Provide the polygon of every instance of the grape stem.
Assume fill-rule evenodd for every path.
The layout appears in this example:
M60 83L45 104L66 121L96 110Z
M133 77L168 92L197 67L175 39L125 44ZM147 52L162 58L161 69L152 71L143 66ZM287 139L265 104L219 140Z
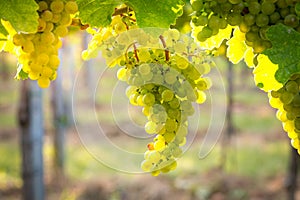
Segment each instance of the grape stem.
M163 36L161 35L160 34L159 39L160 39L162 43L164 48L165 48L165 53L166 61L169 61L170 57L169 53L170 54L171 53L167 50L167 46Z
M79 29L84 30L88 28L90 26L87 24L82 24L80 19L76 18L73 18L72 21L71 26L75 26L81 28Z
M129 45L128 46L125 52L125 57L127 62L128 60L128 52L129 48L133 46L134 50L135 57L138 62L139 62L139 57L138 59L136 44L138 42L134 42Z
M127 13L134 10L130 9L132 8L125 6L127 7L125 7L118 9L116 8L113 14L111 15L114 16L121 15L125 13Z
M135 43L133 45L135 57L137 61L138 63L139 61L139 59L137 53L137 49Z

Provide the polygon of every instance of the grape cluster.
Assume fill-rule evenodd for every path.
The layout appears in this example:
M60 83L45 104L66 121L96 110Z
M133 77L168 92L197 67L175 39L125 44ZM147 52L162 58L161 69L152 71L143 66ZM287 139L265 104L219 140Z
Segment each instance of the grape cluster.
M275 116L282 122L283 128L288 134L289 138L291 139L291 143L293 147L297 149L300 155L300 97L300 75L298 74L292 76L289 80L283 87L276 91L270 91L269 96L270 105L278 110Z
M60 62L58 55L58 50L62 45L60 38L65 37L68 33L68 26L70 26L72 22L71 15L77 12L78 8L76 2L71 0L66 2L61 0L53 0L49 1L38 1L39 9L38 11L39 15L37 33L18 33L13 36L13 42L18 48L17 53L19 64L23 72L27 74L30 79L37 80L38 85L43 88L50 86L50 81L56 79L56 71Z
M132 105L143 107L143 113L148 120L144 128L148 134L155 135L153 141L148 144L141 167L145 171L157 176L161 172L165 173L176 168L177 164L176 159L183 153L181 148L186 142L186 136L188 132L188 117L194 114L194 109L192 102L202 103L206 100L206 96L203 91L209 89L211 85L210 79L202 76L210 71L211 64L208 60L206 54L187 36L182 36L176 29L137 29L134 12L128 10L120 15L113 15L111 23L109 27L98 29L87 29L93 36L93 38L82 55L84 59L96 57L100 49L109 67L121 66L117 73L118 79L125 82L129 85L126 91L127 96ZM125 7L117 8L116 13L121 9Z
M128 30L134 29L137 28L136 23L135 15L134 12L124 5L122 5L115 9L115 12L120 12L118 11L123 10L125 11L118 15L114 15L112 18L111 24L109 26L96 29L91 27L87 28L87 32L93 36L92 40L88 43L88 48L82 52L82 57L85 61L86 60L97 57L99 49L100 50L104 50L100 48L104 46L102 45L109 45L113 43L113 39L120 34ZM105 53L103 53L103 56L108 59L109 59L110 55L106 56L105 57ZM129 38L124 38L127 39ZM103 51L106 52L108 51ZM109 60L108 63L110 62Z
M115 48L111 49L106 49L105 56L111 56L122 49L127 50L124 56L119 57L119 65L122 66L118 71L117 76L119 80L127 82L129 86L126 93L129 99L131 104L143 107L143 114L147 117L148 121L145 125L145 131L149 134L156 134L152 142L148 144L148 149L144 155L145 160L142 162L141 167L144 171L157 175L161 172L167 172L176 168L176 159L181 155L182 151L180 147L186 143L186 136L188 132L188 116L194 115L194 109L192 102L202 103L206 100L206 96L203 91L208 89L211 85L210 79L201 76L208 73L210 69L210 65L204 61L203 55L196 53L197 48L189 43L188 38L180 38L180 33L176 30L171 29L156 38L142 31L137 34L136 31L122 34L121 38L117 38L113 41L122 42L113 44ZM132 34L136 35L136 40L129 42L123 38L133 38ZM131 43L132 48L125 47L124 42ZM186 55L191 55L193 63L189 62ZM140 45L140 42L146 45ZM160 48L157 44L161 44Z
M202 42L211 37L218 34L220 29L224 29L229 25L234 27L238 26L241 31L245 34L245 41L248 46L252 47L255 53L260 53L265 49L271 47L271 43L266 39L266 32L270 26L280 23L282 23L293 28L298 31L300 31L299 19L300 13L300 2L296 0L219 0L194 0L192 3L192 7L195 12L195 14L192 19L193 25L197 27L199 26L203 27L196 37L198 41Z

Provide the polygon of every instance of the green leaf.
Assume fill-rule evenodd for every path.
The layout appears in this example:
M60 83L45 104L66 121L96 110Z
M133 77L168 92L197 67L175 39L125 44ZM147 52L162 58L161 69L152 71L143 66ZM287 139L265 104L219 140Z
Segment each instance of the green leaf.
M7 36L8 34L8 33L4 26L0 23L0 34L4 35L2 36Z
M24 72L22 68L24 66L20 64L18 64L17 72L14 78L18 80L22 79L23 80L27 79L28 77L28 73Z
M176 23L176 19L183 13L182 7L184 6L184 2L181 0L128 0L124 0L125 4L129 5L135 12L138 26L142 28L147 27L154 27L169 28L170 25L174 25Z
M263 54L267 55L271 61L279 66L277 72L275 73L275 77L277 81L284 84L293 74L300 72L300 34L292 28L280 24L271 26L267 32L267 38L272 42L272 48L265 50Z
M79 8L79 16L83 24L88 24L93 27L104 27L109 25L111 21L112 14L114 13L116 7L124 3L130 7L135 11L138 26L142 28L147 27L155 27L168 28L171 24L175 24L176 20L182 13L182 8L185 3L181 0L164 0L163 2L160 0L76 0Z
M4 20L9 21L16 31L29 32L36 32L36 31L38 24L38 12L37 14L38 4L34 1L36 0L1 0L0 9L0 17ZM3 28L4 27L0 28L0 32L4 35L8 33L3 32Z
M104 27L109 25L111 21L111 17L114 12L115 7L121 4L122 4L122 2L118 0L76 0L79 10L79 16L83 24L88 24L93 27Z

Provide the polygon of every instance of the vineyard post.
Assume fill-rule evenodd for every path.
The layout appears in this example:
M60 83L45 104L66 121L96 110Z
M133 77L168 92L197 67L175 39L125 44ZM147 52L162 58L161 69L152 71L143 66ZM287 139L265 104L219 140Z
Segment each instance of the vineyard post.
M57 77L52 86L52 101L54 128L54 165L57 178L58 177L64 178L63 177L64 173L65 153L65 139L66 117L64 103L64 98L62 84L62 76L61 71L62 73L61 67L59 67L57 73Z
M22 195L24 200L42 200L44 199L43 160L43 136L44 132L43 127L43 121L42 98L42 89L38 86L36 82L27 80L22 83L21 90L21 94L18 114L19 120L19 124L21 132L21 140L22 166L23 190Z
M300 165L299 161L299 154L296 152L298 151L291 146L290 147L290 156L289 160L287 173L285 183L285 188L286 186L288 200L295 200L295 195L297 187L297 183L298 169Z

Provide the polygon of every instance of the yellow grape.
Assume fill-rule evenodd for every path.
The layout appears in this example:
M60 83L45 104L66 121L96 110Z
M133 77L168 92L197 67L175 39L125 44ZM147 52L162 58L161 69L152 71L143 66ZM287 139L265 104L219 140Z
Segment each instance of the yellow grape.
M59 0L56 0L52 2L51 1L50 8L51 9L53 13L60 13L62 12L64 8L64 4L63 1Z
M49 87L50 83L50 79L47 77L39 77L37 82L39 86L39 87L44 88L45 88Z
M65 5L65 9L66 13L70 14L74 14L78 11L78 7L76 2L72 1L68 1Z

